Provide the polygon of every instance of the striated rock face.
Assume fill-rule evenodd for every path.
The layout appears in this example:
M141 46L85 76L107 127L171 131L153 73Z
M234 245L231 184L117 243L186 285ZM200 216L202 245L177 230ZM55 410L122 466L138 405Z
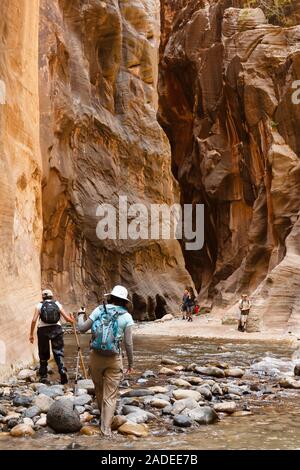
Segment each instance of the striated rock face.
M97 223L96 208L101 203L108 203L118 207L118 196L128 196L128 204L173 203L178 199L178 187L171 173L169 141L157 122L157 76L160 27L160 5L158 0L56 1L41 3L40 41L41 142L44 174L43 193L44 236L42 254L42 268L43 284L52 287L63 303L72 308L81 304L93 305L102 300L102 295L116 283L127 285L133 295L134 313L139 319L161 317L168 310L178 308L178 298L184 285L192 282L185 268L180 246L177 241L119 240L99 240L96 234Z
M300 123L300 105L292 102L293 82L300 79L300 26L285 27L268 24L264 12L260 8L239 9L240 2L228 1L204 1L162 0L163 36L161 56L159 88L160 100L160 120L170 140L172 151L172 170L180 184L182 202L203 202L206 208L205 245L201 252L185 252L185 259L196 285L201 291L200 298L210 305L232 306L242 291L252 291L254 300L250 329L257 329L262 318L271 326L293 323L300 316L299 236L300 182L300 140L298 131Z
M12 366L19 366L32 359L32 350L28 340L30 323L34 305L40 295L40 267L39 256L42 236L41 205L41 169L39 143L38 65L38 24L39 4L38 0L10 1L1 3L0 38L0 152L1 160L0 171L1 175L0 196L0 300L0 376L10 371Z

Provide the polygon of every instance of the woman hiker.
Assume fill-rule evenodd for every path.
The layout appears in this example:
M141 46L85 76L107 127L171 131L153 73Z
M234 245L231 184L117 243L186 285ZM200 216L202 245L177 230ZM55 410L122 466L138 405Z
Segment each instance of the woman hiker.
M188 297L186 301L186 307L187 317L187 321L193 321L192 316L195 306L195 296L194 291L192 287L189 287L188 290Z
M62 306L59 302L54 300L52 291L48 289L42 290L42 301L36 306L32 321L29 340L33 345L34 339L34 332L37 321L38 321L37 337L38 337L38 350L40 362L39 373L41 382L46 382L48 372L47 368L50 357L50 341L54 358L57 365L61 380L61 384L66 384L68 381L67 371L64 365L64 347L63 332L60 321L61 316L68 322L74 323L73 317L66 314Z
M127 289L117 284L110 293L105 295L110 296L108 304L103 303L94 310L86 321L78 326L79 332L85 332L91 329L92 333L90 360L90 371L95 387L96 396L101 418L101 431L104 436L111 437L111 425L115 410L118 390L119 385L123 375L123 370L122 357L120 343L124 339L128 362L128 370L124 373L129 374L133 372L133 354L132 331L133 319L127 308L129 302Z

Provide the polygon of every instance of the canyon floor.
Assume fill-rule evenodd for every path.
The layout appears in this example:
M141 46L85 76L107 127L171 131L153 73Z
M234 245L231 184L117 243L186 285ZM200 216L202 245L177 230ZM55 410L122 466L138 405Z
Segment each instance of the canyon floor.
M289 329L285 326L278 328L264 328L259 332L239 332L236 325L228 325L222 324L222 316L218 313L213 315L209 314L196 317L193 318L193 322L188 322L177 317L170 321L162 321L158 320L153 322L136 323L134 330L134 335L151 336L197 337L202 340L209 339L217 340L216 339L247 343L267 342L290 345L296 345L300 340L300 333Z

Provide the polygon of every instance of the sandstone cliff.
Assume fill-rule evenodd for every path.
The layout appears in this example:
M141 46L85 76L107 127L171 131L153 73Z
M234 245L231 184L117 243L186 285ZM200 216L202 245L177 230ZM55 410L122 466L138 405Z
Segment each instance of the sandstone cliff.
M124 0L44 1L41 8L40 40L41 144L44 170L43 195L44 236L42 254L42 268L43 284L51 286L68 308L78 307L82 303L91 306L102 300L102 295L116 283L121 283L129 287L133 295L134 311L137 318L156 318L168 311L178 309L179 296L184 285L192 283L185 267L179 243L175 241L122 240L100 241L96 235L97 218L96 211L98 203L108 203L118 207L118 195L126 195L129 203L166 203L171 204L179 198L178 186L171 172L171 159L169 143L156 118L158 52L160 32L160 4L158 0Z
M243 290L251 292L255 301L250 329L257 329L261 317L271 326L296 322L300 315L299 298L300 289L298 220L300 205L300 142L299 138L300 106L292 102L293 83L300 78L300 26L279 26L268 23L264 12L258 8L238 8L246 2L221 1L162 0L163 38L162 42L159 86L160 102L160 120L171 142L173 172L180 184L182 202L202 202L206 208L206 241L204 249L197 253L185 253L187 265L200 292L200 298L209 305L219 305L223 308L234 303ZM289 25L299 21L294 10Z
M33 351L28 340L30 323L34 304L40 299L40 263L39 258L42 234L41 207L41 168L39 142L38 66L38 30L39 4L38 0L10 0L10 2L1 1L0 38L0 143L1 167L0 202L0 244L1 248L0 271L0 376L10 371L13 366L18 366L31 360Z

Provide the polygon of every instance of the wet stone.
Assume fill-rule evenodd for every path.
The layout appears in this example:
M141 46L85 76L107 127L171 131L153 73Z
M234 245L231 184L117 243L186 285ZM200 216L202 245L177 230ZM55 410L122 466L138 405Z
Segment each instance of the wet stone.
M31 405L33 401L33 396L20 395L16 395L13 400L13 404L14 406L18 406L27 407Z
M41 412L41 410L36 406L32 406L27 409L25 413L25 417L32 418L40 414Z
M151 370L146 370L142 375L141 377L144 379L153 378L155 378L157 375Z
M175 415L174 418L173 422L175 426L186 428L191 426L192 425L192 421L188 416L180 415Z
M153 390L147 389L134 389L129 391L128 391L123 394L122 397L141 397L154 395L154 394Z

